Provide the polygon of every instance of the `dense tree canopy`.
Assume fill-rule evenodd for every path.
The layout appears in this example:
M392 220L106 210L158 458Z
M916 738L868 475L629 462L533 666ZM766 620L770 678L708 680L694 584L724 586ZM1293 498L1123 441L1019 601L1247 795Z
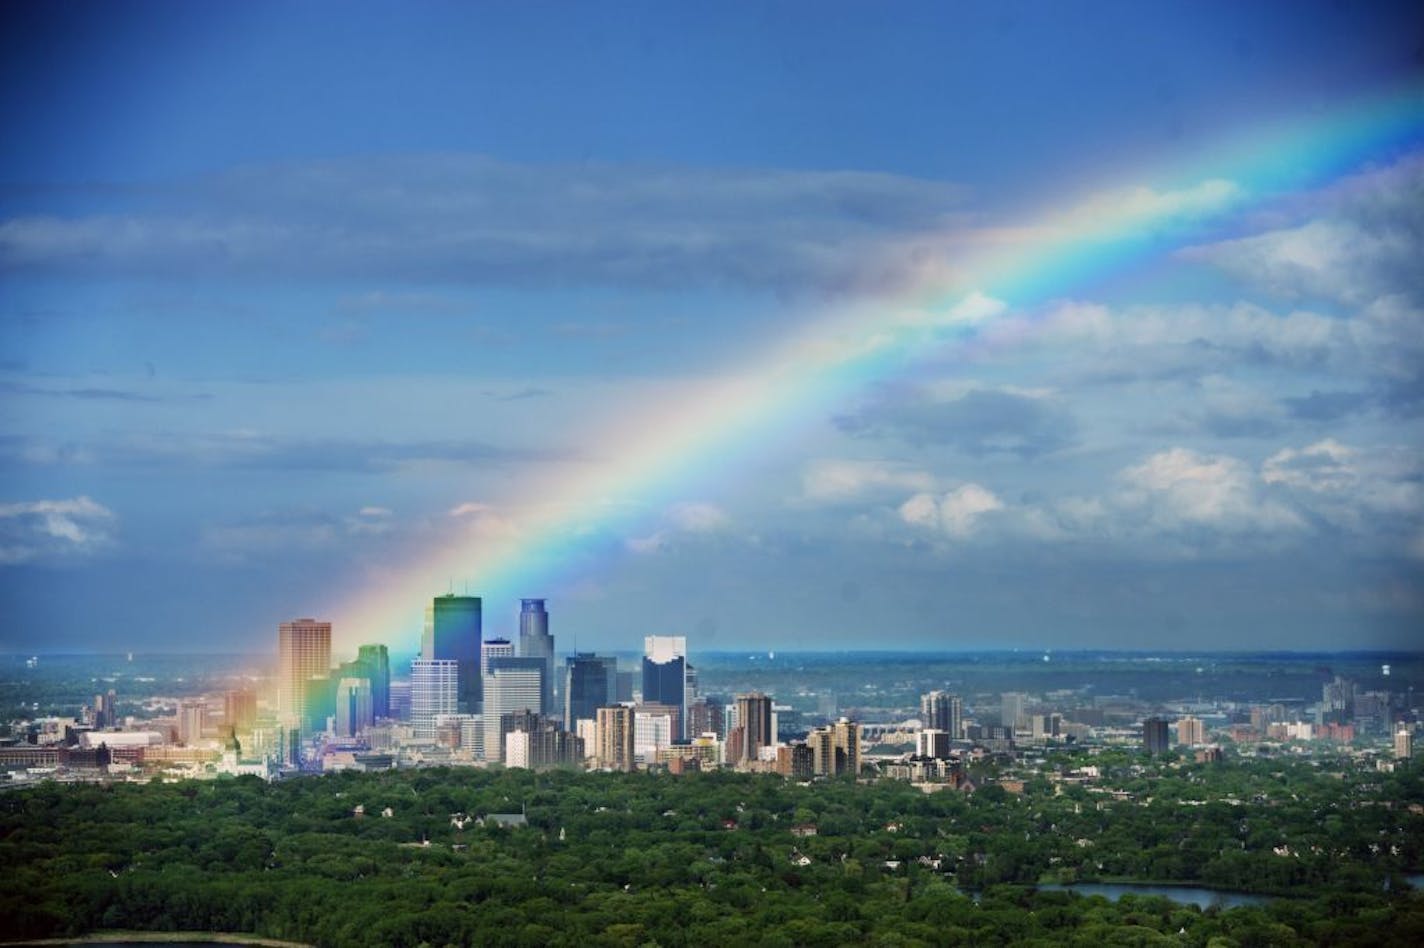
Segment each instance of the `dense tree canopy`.
M965 944L1282 945L1323 943L1424 944L1424 898L1409 891L1400 876L1424 863L1424 784L1416 773L1350 775L1301 761L1154 768L1124 757L1099 762L1137 790L1130 799L1032 780L1024 793L927 793L898 782L794 784L777 777L720 773L686 776L480 770L427 770L305 778L269 785L251 778L149 785L50 785L0 794L0 857L9 877L0 898L0 932L32 938L112 928L242 931L322 945ZM1205 911L1155 897L1128 896L1116 902L1030 888L1035 882L1125 878L1185 882L1289 896L1260 907ZM475 821L489 813L527 813L528 826L507 828Z

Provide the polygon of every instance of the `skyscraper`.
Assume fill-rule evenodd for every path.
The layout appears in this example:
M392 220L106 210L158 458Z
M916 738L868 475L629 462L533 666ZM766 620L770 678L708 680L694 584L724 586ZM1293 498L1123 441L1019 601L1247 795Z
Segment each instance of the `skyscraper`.
M636 769L634 717L634 709L624 706L608 706L597 709L597 737L598 741L597 762L599 768L630 772Z
M191 746L201 739L206 717L206 704L200 699L187 699L180 701L178 711L178 724L179 740L182 744Z
M768 695L758 693L736 695L737 727L740 734L739 750L741 755L735 763L746 763L758 760L761 748L770 746L776 741L772 729L772 700Z
M436 730L436 720L437 716L457 713L459 681L459 663L453 660L436 660L416 659L411 664L410 699L410 716L415 738L434 739Z
M279 631L278 713L285 718L299 720L307 716L305 697L307 683L313 676L326 676L330 670L331 623L304 618L280 624Z
M596 712L599 707L613 703L616 697L616 659L589 653L577 653L566 659L564 694L564 726L571 731L575 729L577 720L596 720Z
M669 705L679 709L678 729L674 734L674 740L683 739L682 726L686 719L686 639L681 636L646 636L645 641L645 653L643 661L642 690L642 701L646 704L655 703Z
M374 723L373 704L373 690L369 679L344 677L338 680L335 696L335 732L338 737L354 737Z
M962 699L958 695L943 691L935 690L921 697L921 710L922 726L926 729L942 731L948 734L951 740L957 740L962 737L963 721L963 712Z
M387 646L380 644L361 645L358 650L358 661L366 665L371 686L372 702L372 713L375 718L390 718L390 667Z
M491 661L500 658L509 658L515 656L514 647L509 640L501 638L484 641L481 652L480 669L482 676L487 675L489 671Z
M546 667L544 681L545 693L543 697L544 711L553 714L553 691L555 646L553 637L548 631L548 617L544 599L521 599L519 650L520 657L543 659Z
M476 597L448 594L435 597L427 611L422 646L422 658L428 660L451 660L459 662L458 711L472 714L480 710L481 696L482 599Z
M1000 721L1001 725L1012 730L1024 725L1026 712L1027 696L1021 693L1010 692L1001 694L1001 702Z
M525 711L540 713L544 688L543 682L544 664L541 659L520 657L498 657L489 659L489 670L484 679L484 709L482 713L484 732L484 747L486 759L490 761L503 761L501 721L503 715Z
M1143 721L1143 734L1145 750L1150 754L1164 754L1170 749L1169 728L1169 723L1165 718L1149 717Z

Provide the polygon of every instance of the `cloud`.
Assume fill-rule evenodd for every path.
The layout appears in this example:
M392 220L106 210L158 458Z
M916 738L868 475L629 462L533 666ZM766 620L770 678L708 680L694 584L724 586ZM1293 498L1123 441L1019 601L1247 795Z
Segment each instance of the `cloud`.
M1424 299L1424 270L1418 263L1424 256L1424 154L1413 154L1392 165L1345 178L1327 188L1299 197L1283 210L1296 221L1260 233L1181 250L1182 258L1208 262L1246 283L1288 299L1316 297L1358 306L1389 295L1404 294L1417 303Z
M863 437L893 437L915 445L942 444L974 456L1005 454L1031 459L1070 446L1077 427L1071 415L1046 394L998 388L941 389L931 385L899 385L883 386L871 400L854 411L833 419L842 432Z
M627 550L635 554L646 555L664 552L672 548L681 537L724 534L732 524L730 516L719 506L705 502L681 502L671 506L662 514L660 526L649 534L625 539L624 545Z
M1123 488L1115 499L1120 510L1144 518L1148 526L1169 533L1206 526L1215 532L1232 534L1299 529L1305 525L1298 515L1286 507L1260 495L1253 471L1239 459L1222 455L1205 455L1179 446L1153 455L1140 464L1122 470L1118 479Z
M99 552L113 543L113 529L116 518L112 511L87 496L61 500L45 500L0 504L0 564L8 565L41 561L58 561Z
M802 485L802 498L814 502L835 502L856 499L868 493L882 493L907 490L928 491L933 487L934 479L929 473L893 461L824 459L810 463L803 472Z
M941 495L922 493L912 496L899 507L898 512L902 521L915 526L938 530L954 538L964 538L974 533L983 515L1004 509L1004 503L992 492L977 484L969 483Z
M238 431L137 434L123 440L84 445L84 458L111 466L158 467L192 466L247 470L383 473L422 464L496 465L534 463L567 460L568 456L551 451L500 446L477 440L448 440L402 441L277 437L253 431ZM37 457L39 461L59 460Z
M941 233L960 217L961 189L946 183L878 173L601 165L526 165L461 154L368 157L243 169L130 193L127 205L102 216L34 215L0 220L0 271L51 272L72 276L136 275L319 279L344 278L510 285L597 284L648 287L720 287L823 292L870 290L898 286L913 278L920 258L938 253ZM381 294L349 301L347 311L408 310L414 300Z

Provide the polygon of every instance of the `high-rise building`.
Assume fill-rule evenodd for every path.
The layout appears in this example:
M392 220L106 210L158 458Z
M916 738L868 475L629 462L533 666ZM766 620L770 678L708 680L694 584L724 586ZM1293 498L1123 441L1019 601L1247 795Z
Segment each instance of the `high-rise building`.
M940 759L948 759L950 755L950 735L943 730L927 728L916 733L916 756Z
M1185 716L1178 719L1176 723L1177 741L1178 745L1197 746L1206 744L1206 732L1204 722L1200 719L1193 716Z
M636 758L640 763L649 764L656 761L658 752L671 746L679 725L677 708L671 705L643 703L634 707L634 749Z
M448 594L435 597L427 609L421 657L426 660L453 660L459 664L458 699L459 712L474 713L480 709L481 685L482 600L477 597Z
M484 679L484 706L483 717L485 733L484 747L486 759L493 762L503 760L502 717L515 712L526 712L540 713L544 689L543 678L545 667L543 659L519 657L492 657L489 661L489 670Z
M642 670L642 701L646 704L658 703L679 708L678 730L674 735L674 741L683 739L681 725L686 718L686 640L683 636L646 636Z
M329 672L321 675L315 675L307 680L304 690L304 714L301 725L303 730L310 733L327 731L329 719L335 715L335 693L336 681Z
M946 732L951 740L959 740L963 735L963 705L960 696L945 691L935 690L921 696L921 716L923 728Z
M335 732L338 737L354 737L374 723L374 708L373 689L369 679L363 678L343 677L338 680L335 695Z
M249 733L256 724L257 714L256 693L247 689L227 690L224 695L224 724L238 733Z
M1169 723L1165 718L1149 717L1143 721L1144 748L1150 754L1160 754L1165 753L1170 749L1169 728Z
M555 642L548 630L548 616L544 599L522 599L519 623L519 656L542 659L545 663L543 710L547 713L555 713L553 701Z
M390 666L387 646L383 644L368 644L359 647L357 660L366 666L371 687L373 716L378 719L387 719L392 717L390 705Z
M402 722L410 722L412 706L411 700L412 696L411 680L407 679L393 679L390 683L390 717L393 721Z
M302 618L279 624L279 639L278 714L289 721L300 721L308 716L305 699L307 683L313 676L327 676L331 663L331 623Z
M726 721L722 702L718 697L700 696L688 705L688 724L686 730L689 737L695 738L707 733L714 733L719 740L726 737Z
M636 769L634 714L632 707L618 705L599 708L597 712L597 736L598 740L597 765L604 769L630 772Z
M515 657L514 645L509 640L502 638L496 638L483 642L481 652L481 663L480 668L482 677L488 674L491 661L498 659Z
M178 711L178 724L179 740L182 744L190 746L197 743L202 737L206 716L206 705L201 699L180 700Z
M415 738L432 739L436 736L436 717L458 713L459 663L455 660L438 660L416 659L411 664L410 697L410 718Z
M806 743L811 747L814 774L828 776L849 775L858 776L861 756L861 742L860 725L842 717L838 722L812 731L808 735Z
M106 694L96 694L94 702L94 728L99 729L109 728L118 726L116 702L116 693L114 689L109 689Z
M1354 698L1354 682L1336 675L1333 680L1322 685L1321 723L1344 723L1352 717Z
M1413 734L1410 725L1401 723L1394 735L1394 759L1408 761L1413 757Z
M763 693L750 693L735 696L737 712L737 730L741 739L737 742L739 753L738 759L730 763L734 765L758 761L762 748L772 746L775 742L772 720L772 699Z
M578 720L596 720L596 712L599 707L614 703L616 688L616 659L589 653L578 653L566 659L564 694L564 727L573 731Z
M1027 696L1021 693L1011 692L1001 694L1000 717L1000 725L1012 729L1017 729L1024 726L1026 718Z

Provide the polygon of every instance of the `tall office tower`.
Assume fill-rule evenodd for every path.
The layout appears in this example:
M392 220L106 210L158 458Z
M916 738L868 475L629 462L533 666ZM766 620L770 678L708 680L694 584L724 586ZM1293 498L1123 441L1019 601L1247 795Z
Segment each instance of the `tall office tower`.
M502 638L496 638L483 642L481 656L481 677L488 674L491 661L498 659L515 657L514 647L509 640Z
M543 710L553 714L554 663L555 651L554 638L548 631L548 617L544 599L521 599L519 650L520 657L540 658L545 661L545 693L543 697Z
M658 751L671 747L678 725L678 709L670 705L644 703L634 707L634 747L636 760L644 765L656 762Z
M696 668L690 664L686 664L685 687L685 705L691 705L700 695L700 691L699 676Z
M687 732L689 736L695 738L707 733L714 733L720 739L724 739L726 735L724 708L721 700L714 697L700 696L688 705L688 721Z
M631 772L636 769L634 711L630 706L609 706L597 709L597 736L598 740L597 765L603 769Z
M504 751L501 732L502 716L521 711L540 713L544 688L543 681L544 664L541 658L491 657L489 661L489 671L484 677L484 703L483 718L485 759L492 762L502 761Z
M1396 760L1410 760L1413 755L1413 733L1410 725L1401 723L1394 735L1394 756Z
M224 696L224 723L238 733L249 733L255 725L257 716L257 708L256 695L253 691L245 689L227 690Z
M1354 695L1354 682L1336 675L1331 682L1325 683L1322 687L1321 718L1322 723L1343 723L1350 720L1353 711Z
M411 664L410 697L410 718L415 738L431 739L435 737L437 716L458 713L459 661L416 659Z
M936 690L921 696L921 710L922 726L926 729L942 731L949 735L950 740L959 740L963 735L963 712L962 699L958 695L943 691Z
M411 700L412 694L411 683L409 679L393 679L390 684L390 717L393 721L402 722L409 722L411 718Z
M646 705L655 703L673 706L679 709L678 729L674 734L674 741L683 739L682 724L686 719L686 639L681 636L646 636L645 641L645 651L642 668L642 700Z
M374 723L373 705L374 707L373 690L370 680L366 678L342 677L337 683L335 695L335 732L338 737L354 737Z
M324 676L328 674L331 662L331 623L303 618L280 624L279 631L278 715L286 719L299 721L308 716L305 701L306 683L314 676Z
M391 717L390 698L390 666L387 646L379 643L359 646L357 660L366 666L371 687L373 716L377 719L387 719Z
M1206 744L1206 735L1204 723L1201 719L1191 716L1183 716L1176 721L1177 743L1181 745L1196 746Z
M304 707L305 711L301 726L306 732L322 732L327 730L328 720L335 715L335 694L336 680L329 673L308 678L304 691Z
M595 720L597 708L614 703L616 684L616 659L589 653L577 653L566 659L564 694L564 727L572 731L576 729L576 722L580 720Z
M178 730L180 743L191 746L201 740L206 714L206 704L201 700L180 700L178 711Z
M737 729L740 735L738 759L731 763L736 764L753 762L759 759L762 748L772 746L775 742L772 720L772 699L763 693L750 693L735 696L737 712Z
M99 729L109 728L118 726L116 706L116 691L111 689L105 694L96 694L94 702L94 728Z
M1012 729L1017 729L1023 725L1026 715L1026 694L1010 692L1001 694L1000 725Z
M482 599L476 597L449 594L435 597L427 609L421 657L426 660L452 660L459 663L458 704L461 713L474 713L479 710L481 699L481 683Z
M916 756L947 760L950 756L950 736L946 731L926 728L916 733Z
M1169 734L1169 723L1165 718L1149 717L1143 721L1143 730L1144 748L1150 754L1164 754L1170 749Z

